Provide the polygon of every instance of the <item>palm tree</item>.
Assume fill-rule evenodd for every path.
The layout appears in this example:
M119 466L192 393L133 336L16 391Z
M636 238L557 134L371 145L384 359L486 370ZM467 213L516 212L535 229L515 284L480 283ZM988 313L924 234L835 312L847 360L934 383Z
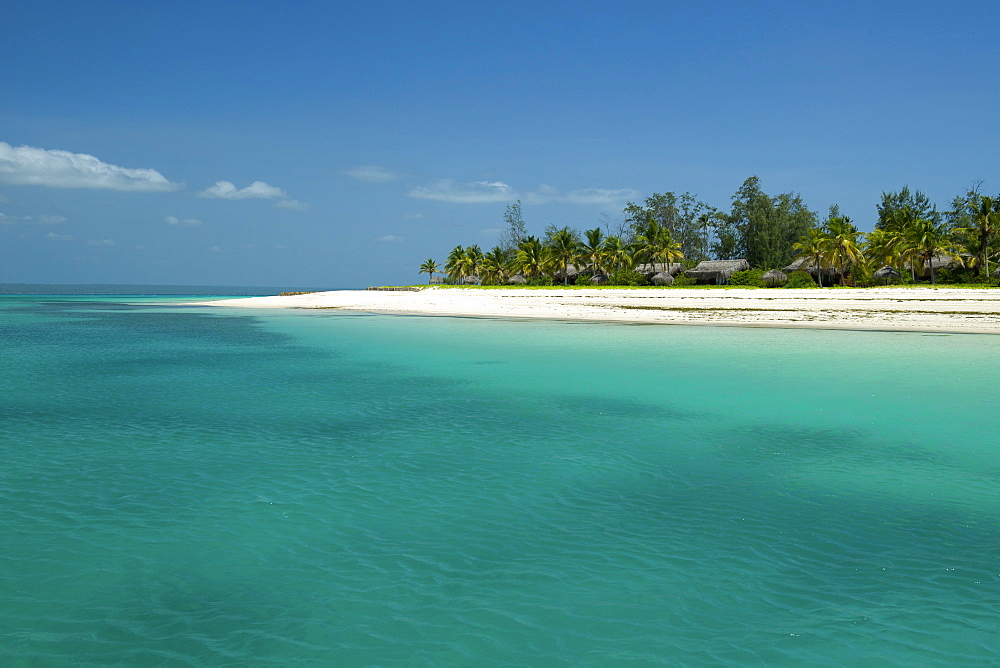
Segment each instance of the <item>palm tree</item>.
M468 275L469 261L465 249L459 245L450 252L446 261L445 268L450 278L460 283Z
M841 285L845 285L845 274L848 267L859 264L863 261L863 255L859 243L859 232L847 217L833 217L828 220L824 233L827 250L826 257L841 276Z
M537 278L545 272L549 264L549 257L540 241L535 236L529 236L519 244L515 257L514 266L527 278Z
M470 276L478 275L480 269L480 265L484 259L484 255L478 245L469 246L465 251L467 262L468 271L467 275Z
M936 224L933 220L923 219L917 219L911 228L908 237L909 245L914 257L930 267L931 284L935 283L933 260L939 255L949 255L961 262L961 257L958 253L959 247L949 239L948 231L944 224Z
M904 263L902 246L903 239L897 232L887 229L876 229L866 235L866 254L873 264L879 267L884 266L890 266L902 272Z
M636 236L634 243L636 257L643 259L654 265L658 262L667 264L684 258L680 243L673 240L669 229L663 226L653 218L648 218Z
M607 240L600 229L600 227L584 231L585 239L581 244L581 251L582 259L587 263L594 275L605 272L604 262L607 257L607 253L605 244Z
M564 278L564 285L568 285L568 266L571 262L575 264L580 255L580 243L575 234L567 227L563 227L555 232L552 236L548 246L552 258L556 264L562 267Z
M419 273L429 273L429 279L428 284L430 284L433 278L434 274L439 272L438 266L436 262L433 258L428 258L420 267Z
M509 277L508 260L507 255L501 247L497 246L486 253L480 264L480 270L485 281L496 284L504 284Z
M976 257L976 263L984 269L984 276L989 278L989 244L995 239L1000 223L1000 201L991 197L979 195L975 204L972 221L972 226L967 228L957 228L955 232L970 234L975 238L977 246Z
M606 262L612 271L616 271L624 269L632 269L632 258L628 251L627 247L618 236L610 236L605 238L600 249L599 257L602 262Z
M793 245L793 250L797 251L796 260L803 259L803 264L810 263L816 268L819 287L822 288L822 275L828 247L826 236L819 228L812 228Z

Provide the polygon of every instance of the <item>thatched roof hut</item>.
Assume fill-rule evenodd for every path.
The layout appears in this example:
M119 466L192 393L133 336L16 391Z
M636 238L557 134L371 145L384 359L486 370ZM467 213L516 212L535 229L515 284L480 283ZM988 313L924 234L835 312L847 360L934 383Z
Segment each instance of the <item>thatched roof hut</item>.
M672 278L683 270L683 264L679 263L649 263L645 264L640 264L635 267L635 271L646 276L646 278L651 280L656 274L663 273L668 273Z
M523 285L527 283L527 279L523 276L518 274L512 276L507 280L507 284L512 285Z
M432 276L429 281L429 284L437 284L435 285L445 284L447 280L445 276Z
M590 283L596 285L601 285L606 284L610 281L605 275L601 274L596 274L590 278Z
M734 260L701 261L695 268L684 271L685 276L696 279L700 283L726 284L733 273L750 269L749 263L744 258Z
M653 285L666 286L673 285L675 278L669 273L665 271L656 274L652 277L651 281Z
M776 269L772 269L761 275L761 280L766 287L781 287L788 283L788 278L786 274Z
M463 279L462 284L467 285L482 285L482 279L478 276L474 275L470 275Z
M799 258L795 260L789 265L781 269L782 273L789 274L798 271L806 271L815 279L819 282L820 273L822 273L822 283L825 285L831 285L838 276L836 269L832 267L824 267L821 271L814 265L814 258Z
M894 268L888 265L885 265L873 273L873 278L880 280L885 280L887 286L890 280L897 280L901 278L900 272Z

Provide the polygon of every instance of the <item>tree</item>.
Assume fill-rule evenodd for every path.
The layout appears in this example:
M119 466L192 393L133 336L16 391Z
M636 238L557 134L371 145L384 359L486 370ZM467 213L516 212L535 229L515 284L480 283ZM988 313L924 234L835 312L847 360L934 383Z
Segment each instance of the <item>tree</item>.
M604 240L597 257L599 257L603 267L605 263L609 266L612 271L619 271L625 269L631 270L633 267L633 258L628 251L628 247L619 236L608 236Z
M509 262L507 254L498 246L494 246L484 257L480 265L480 269L484 282L495 284L502 284L506 282L509 277Z
M860 233L846 216L828 218L822 232L826 249L826 258L841 276L841 284L844 284L845 275L849 267L862 263L864 259L859 242Z
M464 248L459 245L454 248L448 255L445 265L445 270L448 274L449 278L460 283L465 277L469 275L469 260Z
M527 238L527 234L525 225L522 214L521 203L519 199L511 204L507 205L503 215L506 227L501 233L498 245L509 257L513 256L522 241Z
M605 238L600 228L589 229L584 231L585 240L581 242L580 252L583 259L591 269L594 274L605 274L604 263L606 255Z
M549 264L549 258L542 243L535 236L528 236L519 246L516 252L514 263L516 268L527 278L538 278L547 271Z
M792 245L811 228L816 226L817 215L804 205L800 196L790 193L785 193L773 198L766 195L760 187L760 178L753 176L746 180L734 196L729 221L736 237L736 253L746 258L753 268L777 268L788 264L792 257Z
M946 225L942 223L936 223L932 220L926 219L917 219L911 227L907 236L908 244L912 251L914 257L930 268L931 283L935 284L935 277L933 261L938 255L948 255L960 261L960 255L955 251L959 248L950 239Z
M482 251L478 245L474 245L465 249L467 268L467 276L473 276L478 275L484 256Z
M964 225L954 227L953 232L968 237L970 249L975 248L974 264L982 268L984 277L989 277L989 259L991 252L991 245L995 243L1000 229L1000 195L997 199L979 194L975 187L963 197L954 198L952 211L946 212L951 222L962 221Z
M629 202L624 211L630 234L628 241L634 241L634 237L653 220L669 232L671 237L679 244L680 253L695 259L707 259L709 245L709 229L706 224L709 215L716 210L687 192L679 195L673 192L661 193L655 193L646 199L642 205Z
M580 242L575 234L568 227L564 227L555 231L551 236L547 245L552 259L557 264L562 267L564 279L564 285L568 284L568 265L572 263L575 264L580 255Z
M420 267L419 273L429 273L429 279L428 283L430 284L433 278L434 274L439 272L438 266L436 262L433 258L428 258Z
M807 263L816 268L819 288L823 287L822 278L828 247L826 235L819 228L812 228L797 241L792 247L798 254L794 259L803 259Z
M899 192L882 192L882 202L877 206L878 220L875 225L875 229L891 228L898 225L901 220L927 219L940 223L940 215L928 197L919 190L911 192L908 186L904 186Z

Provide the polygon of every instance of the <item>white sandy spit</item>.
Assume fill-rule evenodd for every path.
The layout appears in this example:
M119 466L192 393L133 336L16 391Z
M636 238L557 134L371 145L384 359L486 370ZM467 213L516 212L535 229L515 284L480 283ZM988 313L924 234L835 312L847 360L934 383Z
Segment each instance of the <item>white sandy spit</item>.
M602 289L598 290L456 289L430 287L419 291L376 291L356 290L334 291L282 297L257 297L207 302L201 304L224 307L255 308L341 309L351 311L501 318L528 318L669 324L786 327L980 333L1000 334L1000 289L900 288L790 290L782 289Z

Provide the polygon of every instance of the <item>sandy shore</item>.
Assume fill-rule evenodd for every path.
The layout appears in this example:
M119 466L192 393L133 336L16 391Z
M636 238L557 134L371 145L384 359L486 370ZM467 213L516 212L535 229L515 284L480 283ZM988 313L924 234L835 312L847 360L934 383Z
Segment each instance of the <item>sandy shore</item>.
M207 302L201 304L234 308L340 309L354 311L501 318L526 318L693 325L791 327L1000 334L1000 289L976 290L943 288L815 289L809 290L691 289L612 289L590 290L459 289L429 288L416 292L399 292L352 290L315 293L285 297L258 297Z

